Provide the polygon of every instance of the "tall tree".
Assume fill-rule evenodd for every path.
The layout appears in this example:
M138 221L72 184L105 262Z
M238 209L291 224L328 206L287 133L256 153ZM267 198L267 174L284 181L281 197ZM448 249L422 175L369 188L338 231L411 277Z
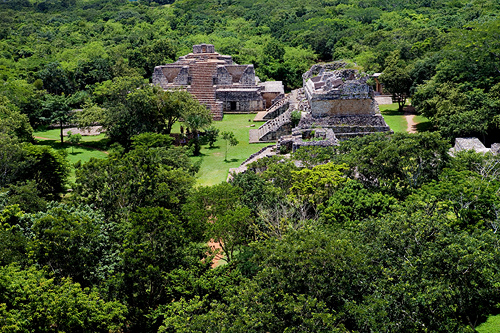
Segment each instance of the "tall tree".
M386 60L386 65L380 78L380 79L383 84L385 89L392 94L393 98L397 101L399 111L402 112L407 99L410 95L411 89L413 82L410 75L410 71L406 63L400 58L400 51L394 51Z
M58 123L60 130L60 140L62 144L64 142L63 127L73 118L73 114L70 106L68 98L63 95L57 95L47 94L42 104L44 110L49 116L49 121L52 123Z

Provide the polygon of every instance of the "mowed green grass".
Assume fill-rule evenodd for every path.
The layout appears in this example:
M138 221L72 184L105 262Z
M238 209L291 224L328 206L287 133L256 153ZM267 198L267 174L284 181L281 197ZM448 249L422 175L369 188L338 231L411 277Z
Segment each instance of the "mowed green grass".
M49 129L45 130L38 130L34 132L34 137L46 138L51 140L60 141L60 129ZM82 136L81 142L90 142L99 141L105 138L105 134L101 132L101 134L94 136ZM67 138L65 135L64 139L66 142Z
M386 122L395 133L400 132L407 132L408 124L405 117L402 112L398 112L398 106L397 102L392 104L384 105L379 105L380 111ZM413 119L415 123L417 123L416 129L420 132L428 130L431 128L431 124L428 118L420 115L415 115Z
M495 315L497 316L492 316L488 317L487 321L476 328L477 332L482 333L500 333L500 315Z
M254 123L252 121L256 114L225 114L223 121L215 121L211 124L220 130L220 133L227 131L232 131L235 135L240 144L234 147L228 146L227 161L223 161L226 147L226 142L220 138L219 133L219 140L214 144L214 148L211 149L204 145L201 150L201 156L191 158L195 162L202 160L200 170L197 175L198 179L197 184L204 186L217 184L226 181L229 169L237 167L252 154L264 147L270 145L270 143L254 144L249 144L249 129L257 128L263 123ZM250 127L253 123L255 127Z
M237 167L252 154L269 144L270 143L258 144L249 144L249 129L257 128L263 123L253 123L254 114L230 114L224 116L223 121L215 121L211 124L220 130L220 134L225 131L233 131L239 143L236 147L228 146L227 161L224 161L224 157L226 148L226 141L219 138L212 149L207 146L202 147L200 156L196 156L191 157L193 162L201 161L201 165L200 170L197 175L197 185L213 185L227 180L229 168ZM74 153L71 153L71 145L65 143L62 147L59 141L59 129L36 131L33 136L49 139L50 140L38 139L39 144L49 145L55 149L59 150L64 149L68 154L68 159L72 165L80 160L83 164L92 158L104 158L108 155L100 151L91 147L105 148L106 144L99 144L106 141L103 133L97 136L83 136L80 147L74 146ZM172 129L172 133L179 133L182 123L177 122ZM70 180L73 181L75 178L74 168L72 168ZM252 123L256 126L251 127Z
M69 181L74 183L75 177L75 171L74 164L80 161L82 164L88 161L92 158L106 158L107 154L90 146L91 144L106 140L103 133L97 136L82 136L82 140L80 141L80 145L76 146L76 145L73 146L66 142L63 144L60 143L60 129L52 129L50 130L43 130L34 132L34 136L39 138L37 140L39 145L47 145L58 151L65 151L67 155L67 160L69 161L71 169ZM89 142L89 146L85 145ZM39 139L41 138L47 138L45 139Z
M398 111L398 103L392 103L394 104L380 105L379 104L379 108L384 119L389 126L395 133L402 132L406 132L408 124L405 117L404 117L403 113Z

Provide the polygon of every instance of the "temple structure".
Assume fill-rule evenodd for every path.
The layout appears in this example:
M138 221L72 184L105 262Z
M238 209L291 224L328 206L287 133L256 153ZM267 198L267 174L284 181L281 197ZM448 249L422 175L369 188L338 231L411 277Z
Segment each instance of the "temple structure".
M205 105L211 110L214 120L222 120L224 112L255 112L264 110L272 105L276 99L282 97L284 93L282 81L265 82L261 83L255 72L253 65L238 65L233 61L231 56L218 54L212 44L193 45L193 52L180 58L174 63L155 67L152 79L154 84L161 86L164 90L179 88L187 89L199 102Z
M260 118L267 121L257 129L250 131L250 143L277 141L287 136L286 140L299 137L299 134L288 137L292 132L291 113L296 110L302 112L300 122L295 129L300 130L304 139L308 139L308 129L315 128L332 129L336 140L346 140L353 137L367 135L376 132L390 132L391 130L380 113L372 88L367 83L368 76L353 69L347 68L347 64L341 61L329 63L313 65L310 70L303 74L303 88L295 90L269 108ZM318 145L321 140L316 136L313 141L319 141L313 144ZM327 140L325 144L329 145L335 140Z

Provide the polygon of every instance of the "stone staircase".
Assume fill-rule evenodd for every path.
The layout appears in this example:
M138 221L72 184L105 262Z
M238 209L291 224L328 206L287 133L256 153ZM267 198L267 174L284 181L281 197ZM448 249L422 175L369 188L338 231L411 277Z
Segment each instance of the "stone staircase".
M249 164L253 163L255 161L262 158L271 156L276 155L276 145L271 145L263 148L246 159L239 167L235 168L230 168L229 171L228 175L227 180L228 181L232 180L234 174L242 173L246 171Z
M287 111L290 105L290 99L288 96L284 98L275 103L268 109L263 117L263 119L273 119L277 117Z
M273 119L269 120L257 129L255 135L259 142L265 142L276 141L280 136L288 134L291 132L291 115L292 109L291 106L288 110L277 117Z
M222 106L222 102L218 102L215 97L215 89L213 85L213 78L216 73L217 63L213 62L196 62L189 67L189 77L191 77L191 85L188 91L202 104L207 106L211 111L214 120L222 120L223 116Z

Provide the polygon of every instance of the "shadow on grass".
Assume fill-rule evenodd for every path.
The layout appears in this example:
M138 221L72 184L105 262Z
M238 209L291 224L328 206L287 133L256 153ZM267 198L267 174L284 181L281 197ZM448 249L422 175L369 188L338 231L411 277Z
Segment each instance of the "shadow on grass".
M208 155L201 152L197 155L192 154L188 156L190 157L198 157L198 158L207 156Z
M94 148L100 150L108 150L110 147L110 140L111 139L106 138L96 141L81 141L80 144L86 146Z
M210 150L219 149L222 147L218 146L214 146L212 147L206 147L206 149Z
M61 144L61 142L56 140L38 140L36 145L49 146L56 150L64 150L68 148L71 148L71 144L67 143L66 142ZM86 141L82 147L82 145L74 146L72 147L88 152L92 152L96 151L96 149L92 147L87 147L87 143ZM68 154L74 155L83 154L83 152L79 151L81 152L71 152Z
M400 111L396 109L397 110L382 110L381 113L383 115L393 116L402 115L404 114L404 112L400 112Z
M435 129L430 121L425 121L427 122L423 122L416 124L415 129L419 132L431 132L435 130Z
M240 160L235 158L234 158L232 159L224 160L225 163L232 163L237 162Z

